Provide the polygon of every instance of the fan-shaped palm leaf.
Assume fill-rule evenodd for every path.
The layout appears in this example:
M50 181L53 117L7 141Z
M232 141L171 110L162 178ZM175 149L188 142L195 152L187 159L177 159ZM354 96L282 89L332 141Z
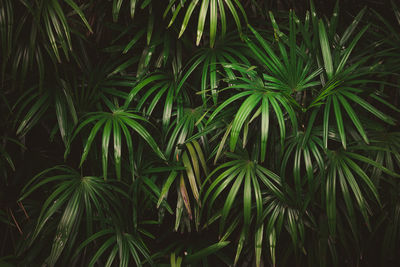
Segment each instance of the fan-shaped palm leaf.
M121 172L122 132L125 138L127 148L129 157L129 162L132 178L134 174L133 167L133 144L131 130L140 135L143 140L147 142L152 149L162 160L166 158L151 135L143 126L139 121L146 122L146 119L128 110L114 107L110 112L99 112L89 113L86 119L81 122L75 131L73 139L89 124L95 123L88 136L85 144L80 163L80 167L86 159L90 150L92 144L99 130L103 127L102 142L102 157L103 175L104 179L107 179L107 172L109 147L111 132L113 133L114 153L115 168L117 179L121 179ZM66 152L66 156L69 152L69 147Z
M327 173L324 183L326 183L326 207L328 219L328 223L331 234L335 236L336 230L336 217L337 187L340 186L347 213L349 218L349 223L352 228L352 231L356 232L355 213L352 195L353 196L366 224L370 229L369 217L370 209L366 199L362 192L362 188L372 194L374 199L379 203L380 202L378 192L370 177L366 174L365 169L359 164L361 163L371 165L392 176L397 176L399 175L368 158L360 154L345 151L341 149L336 151L332 151L328 150L326 155L328 160L326 173Z
M344 47L342 51L334 48L334 43L331 36L328 36L325 24L321 19L318 23L318 28L321 52L324 64L327 81L323 80L323 88L308 107L312 107L320 105L324 102L324 144L327 148L327 140L330 114L334 113L338 130L343 147L346 148L345 119L343 114L347 114L349 120L355 127L366 143L369 143L367 135L359 117L352 106L349 101L359 105L364 109L379 119L393 125L395 121L393 118L385 114L369 103L363 96L368 95L381 102L385 101L374 92L364 85L372 82L369 78L373 69L365 64L368 57L358 58L354 56L355 60L349 60L355 47L360 39L368 28L367 25L359 32L354 37L348 45L347 42L354 31L365 10L362 10L356 17L354 21L346 30L340 40L340 46Z
M101 257L108 253L108 257L104 257L107 259L104 266L113 266L114 262L119 262L119 266L129 266L131 257L132 258L136 266L142 266L142 261L139 256L141 255L145 257L147 262L151 264L152 262L149 252L142 239L138 234L134 233L121 232L120 229L107 228L109 229L104 229L94 234L87 239L77 248L76 253L77 254L92 242L99 243L95 249L96 253L92 256L88 266L95 266L99 261Z
M241 31L242 26L238 11L238 9L246 22L247 22L246 14L240 2L236 0L233 1L229 0L202 0L201 3L198 17L197 38L196 43L198 46L203 34L206 19L208 12L210 20L209 22L210 28L210 46L213 47L216 39L217 25L218 21L220 18L222 35L225 35L227 27L227 22L225 8L227 7L232 15L236 24L238 30ZM171 0L164 13L164 18L168 13L168 12L174 9L172 13L172 17L169 23L170 27L174 22L179 13L186 5L187 9L184 17L179 35L179 38L184 33L186 29L194 11L199 4L199 0L183 1Z
M44 203L35 228L32 234L29 238L28 246L31 246L43 230L46 224L62 209L62 216L59 220L50 255L46 261L50 266L54 266L62 253L67 243L71 240L75 240L82 217L87 221L88 231L91 232L93 225L94 215L96 212L105 219L104 211L113 207L117 207L121 204L109 185L106 184L103 179L91 176L82 176L77 172L70 168L62 166L56 166L40 173L29 181L22 190L21 200L28 198L31 194L44 186L55 184L54 189L51 194Z
M280 177L269 170L248 159L237 158L221 165L212 172L207 178L202 187L202 193L204 191L203 204L207 204L209 216L215 201L226 189L230 189L221 212L220 227L220 233L224 230L226 222L231 211L232 206L236 199L239 191L243 184L243 216L245 232L249 230L251 215L251 211L253 203L252 198L254 195L256 206L257 220L258 224L261 220L263 209L261 196L262 192L260 186L260 182L265 185L266 191L279 198L284 198L280 188ZM211 185L206 185L210 179ZM217 177L217 173L221 173ZM229 187L232 182L233 184Z
M282 91L277 91L272 89L266 84L256 75L255 71L248 69L247 72L249 78L239 77L235 80L231 81L233 85L227 88L232 89L238 89L242 91L232 96L219 105L209 117L208 122L209 124L215 117L215 116L232 103L242 98L245 98L236 113L232 122L232 127L230 131L230 142L229 146L231 151L235 150L239 135L245 123L247 125L261 114L261 154L262 162L265 158L267 141L272 110L274 111L280 129L281 141L282 146L286 135L285 113L288 114L292 123L293 129L297 129L297 119L295 115L294 110L291 104L293 100L291 96ZM237 69L236 65L231 67ZM269 108L270 104L272 108Z
M202 65L201 78L201 92L203 103L208 102L207 92L211 91L211 95L213 100L214 105L217 104L218 96L218 89L221 80L225 77L229 80L234 80L235 75L230 67L229 63L236 64L242 63L245 64L250 65L245 45L238 38L236 32L232 32L223 37L217 39L215 47L211 48L200 48L191 60L193 65ZM222 71L224 76L219 73Z

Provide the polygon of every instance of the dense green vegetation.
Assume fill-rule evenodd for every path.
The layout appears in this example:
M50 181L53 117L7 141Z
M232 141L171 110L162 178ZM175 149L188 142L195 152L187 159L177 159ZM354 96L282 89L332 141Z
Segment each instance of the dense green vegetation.
M0 0L0 62L1 66L0 97L0 266L349 266L398 266L400 243L400 133L399 129L400 49L400 10L394 1L366 1L184 0L103 0Z

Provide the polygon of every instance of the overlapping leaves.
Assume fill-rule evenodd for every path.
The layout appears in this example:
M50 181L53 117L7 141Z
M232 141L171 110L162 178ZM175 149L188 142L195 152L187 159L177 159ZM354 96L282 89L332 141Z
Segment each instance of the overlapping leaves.
M146 122L146 119L128 110L125 110L121 108L116 108L109 112L99 112L89 113L86 119L81 122L75 131L73 138L87 126L94 123L85 143L80 163L81 167L88 155L92 144L100 129L103 128L101 140L102 154L103 177L107 180L108 170L108 162L109 148L111 133L113 133L114 157L115 170L117 179L121 179L121 166L122 144L122 135L124 138L127 149L129 164L132 177L134 176L133 155L134 151L133 146L132 132L136 132L151 148L161 159L165 159L165 157L152 136L142 125L139 121ZM68 149L65 153L69 153Z
M92 176L83 176L71 168L63 166L56 166L40 173L30 180L22 190L22 195L20 200L24 200L34 192L50 185L54 189L47 198L43 205L35 227L28 240L27 246L30 247L38 237L40 233L45 232L45 226L52 222L52 219L57 216L60 211L62 212L61 218L57 219L57 228L52 245L50 254L46 261L50 266L54 266L67 245L71 245L77 237L82 219L86 221L88 229L85 229L91 234L95 223L96 216L100 216L104 220L105 216L104 212L108 212L119 207L121 204L113 191L112 187L105 183L103 179Z

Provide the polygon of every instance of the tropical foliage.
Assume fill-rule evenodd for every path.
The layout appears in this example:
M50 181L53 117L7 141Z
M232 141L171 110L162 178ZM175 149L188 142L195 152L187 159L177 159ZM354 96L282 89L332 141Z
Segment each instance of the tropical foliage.
M168 1L20 0L0 0L0 44L1 48L0 133L0 266L350 266L398 266L400 243L400 95L400 8L395 1L365 1L361 7L357 1L306 1L172 0Z

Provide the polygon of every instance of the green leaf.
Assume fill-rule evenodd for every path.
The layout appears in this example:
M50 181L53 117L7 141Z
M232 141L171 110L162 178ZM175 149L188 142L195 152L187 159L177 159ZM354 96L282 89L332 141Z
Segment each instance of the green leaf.
M57 228L56 234L52 246L51 252L49 257L47 260L50 266L54 266L60 256L75 225L81 215L81 194L79 190L74 193L72 197L69 201L65 209Z
M391 117L383 113L376 108L360 97L354 94L345 91L341 93L349 99L363 107L363 108L371 113L380 119L384 121L389 124L393 125L395 124L395 120Z
M185 16L183 20L182 26L180 32L178 36L178 38L180 38L184 32L187 26L193 12L199 0L192 0L186 12Z
M328 97L326 102L325 104L323 122L323 138L324 148L327 149L328 147L328 140L329 122L330 108L332 100L331 99L333 98L329 97Z
M364 7L356 16L353 21L343 34L341 39L340 40L339 45L342 46L345 44L350 37L361 20L363 16L367 9L367 7Z
M70 0L65 0L65 2L73 8L75 12L79 15L81 19L84 23L88 30L92 33L93 33L93 31L90 25L86 19L82 11L74 1Z
M180 181L180 195L182 199L185 206L185 207L190 219L192 219L192 213L190 205L190 202L186 187L183 176L183 174L181 174Z
M224 228L229 212L235 199L239 189L241 185L246 172L245 170L241 170L232 186L230 191L227 197L224 205L222 211L222 216L220 222L220 234Z
M113 121L113 131L114 153L114 157L116 173L117 179L120 180L121 178L121 156L122 152L121 141L121 132L119 124L119 120L115 119Z
M346 149L346 135L344 130L344 126L343 119L341 113L341 109L336 95L333 95L332 97L333 101L334 111L338 128L338 130L342 144L344 149Z
M231 0L224 0L229 9L230 10L235 22L237 26L237 30L238 29L240 33L242 28L240 20L236 10ZM235 1L237 5L241 8L241 6L239 2L237 1ZM242 10L242 14L246 14L243 12ZM214 1L216 0L212 0Z
M339 94L338 93L337 97L340 102L349 116L351 120L356 127L362 137L367 144L369 144L369 142L367 136L361 123L352 107L349 104L346 99Z
M261 162L264 162L267 146L267 142L269 130L269 102L267 97L263 97L261 107Z
M262 246L263 238L264 230L263 232L264 226L264 224L261 224L257 229L255 235L255 253L256 263L256 267L260 267L261 265Z
M197 47L199 44L203 33L204 25L208 9L210 0L202 0L202 4L201 4L199 16L198 21L197 36L196 43ZM213 0L211 0L211 3L216 2Z
M217 26L217 21L218 17L217 10L217 1L219 0L211 0L210 5L210 47L214 47L215 40L216 36ZM226 14L221 15L220 13L221 19L221 23L222 25L227 22L225 22L225 18L223 16Z
M104 179L107 179L107 175L108 155L108 149L110 137L111 132L112 122L113 121L109 120L105 123L104 131L103 129L102 146L102 157L103 175Z
M87 139L84 149L79 166L81 167L83 163L87 157L88 154L92 143L97 133L102 125L106 122L106 118L102 118L95 124L90 133L88 138Z
M161 159L166 160L166 159L163 153L160 149L155 141L148 131L140 124L134 120L123 117L121 117L121 120L125 122L128 125L144 139L150 146L153 150Z
M325 69L328 79L331 79L333 76L333 66L331 53L329 41L328 37L326 33L325 26L322 20L320 18L319 23L319 36L321 48L322 53L324 62Z
M333 168L328 172L326 184L326 207L328 220L328 224L330 231L330 232L334 237L336 234L336 170L337 169Z
M168 177L166 181L161 190L160 196L158 201L157 203L157 207L158 209L164 199L168 193L170 187L175 180L176 177L178 173L177 171L172 171Z
M186 152L184 152L182 156L182 161L186 169L187 174L192 191L194 197L198 204L200 204L199 199L199 194L198 187L196 181L195 174L194 176L192 165L191 167L190 161L188 157Z
M243 222L244 224L243 228L246 233L247 233L250 226L251 212L252 201L251 180L251 171L248 169L252 167L252 163L245 167L247 168L245 175L244 187L243 196L243 212L244 218Z
M236 145L239 135L240 131L242 128L244 122L250 114L261 99L261 95L259 94L253 94L248 97L243 103L240 107L234 120L232 126L230 142L230 150L234 152Z
M219 250L223 248L229 244L231 242L229 241L222 241L209 246L200 250L193 254L189 255L184 258L184 262L187 263L193 263L201 259L205 259L208 256L214 254Z
M367 25L356 35L350 44L346 49L338 66L336 70L336 74L340 73L344 67L352 51L357 43L368 28L368 25Z

